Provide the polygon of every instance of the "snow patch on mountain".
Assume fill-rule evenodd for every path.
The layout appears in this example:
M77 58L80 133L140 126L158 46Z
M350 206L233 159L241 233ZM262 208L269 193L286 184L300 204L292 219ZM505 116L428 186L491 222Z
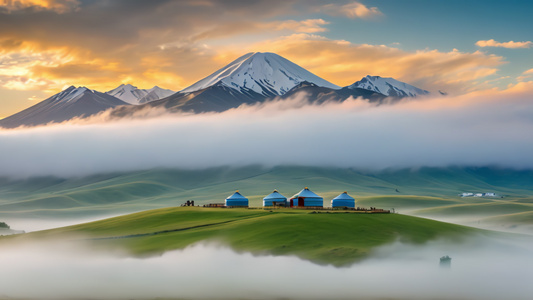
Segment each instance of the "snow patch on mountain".
M152 88L147 90L146 89L147 93L144 97L140 98L138 102L141 103L145 103L164 98L169 96L175 93L176 92L168 89L164 89L157 86L155 86Z
M0 127L9 128L14 128L23 125L32 126L54 122L60 122L71 119L75 117L87 117L98 113L105 110L119 106L127 105L129 104L113 96L83 87L77 87L71 86L66 89L22 111L1 120L0 121Z
M397 97L415 97L429 94L429 92L392 78L385 78L378 76L373 76L367 75L367 76L347 87L348 89L360 88L376 92L382 94L386 96Z
M136 105L160 99L168 96L176 92L170 90L159 88L161 87L155 86L150 89L140 89L130 84L122 84L114 89L105 93L112 96L113 96L129 104Z
M80 87L76 88L75 86L71 86L57 94L51 97L52 102L57 103L59 102L64 103L73 102L77 100L82 97L85 92L95 92L85 87Z
M284 94L300 83L306 81L313 83L317 85L334 89L340 89L340 87L329 82L315 75L301 67L278 55L273 53L265 53L258 52L254 53L249 53L244 55L205 78L186 88L181 91L183 93L188 93L200 90L216 85L223 85L242 93L246 93L252 91L265 96L275 96Z

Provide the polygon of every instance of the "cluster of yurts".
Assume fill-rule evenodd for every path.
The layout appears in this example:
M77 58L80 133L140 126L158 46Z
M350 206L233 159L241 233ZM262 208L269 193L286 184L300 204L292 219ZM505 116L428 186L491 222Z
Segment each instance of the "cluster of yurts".
M263 198L263 206L266 207L278 206L291 207L323 207L323 198L313 192L306 187L298 193L288 199L276 190L274 192ZM355 199L344 192L331 200L331 206L334 208L355 208ZM225 200L225 207L249 207L249 200L237 191Z

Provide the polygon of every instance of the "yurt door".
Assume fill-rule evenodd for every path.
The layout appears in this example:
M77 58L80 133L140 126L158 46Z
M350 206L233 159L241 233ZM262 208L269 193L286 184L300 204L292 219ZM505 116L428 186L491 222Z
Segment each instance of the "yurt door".
M304 205L304 199L306 198L299 197L298 200L298 207L303 207Z

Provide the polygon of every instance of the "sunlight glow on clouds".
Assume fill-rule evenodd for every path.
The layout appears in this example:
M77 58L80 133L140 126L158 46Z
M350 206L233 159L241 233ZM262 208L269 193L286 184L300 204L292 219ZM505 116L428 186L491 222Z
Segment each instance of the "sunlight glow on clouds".
M320 9L330 14L337 15L341 15L350 18L358 18L367 19L383 15L381 11L376 7L369 7L359 2L353 2L346 5L330 4L325 5Z
M480 52L431 48L405 50L409 45L394 35L394 40L403 44L388 46L357 40L354 35L365 26L382 24L393 19L384 16L387 5L381 3L379 7L357 1L327 1L287 0L253 1L200 1L56 0L0 0L0 89L9 90L10 97L0 90L0 94L9 102L31 105L23 91L45 91L48 95L59 92L64 85L86 86L99 91L107 91L123 83L130 83L141 88L150 88L155 85L178 91L206 76L247 52L276 52L329 81L341 86L351 84L367 74L396 78L430 91L442 90L454 94L490 88L498 84L491 79L509 74L496 74L506 61L503 57ZM531 47L531 41L500 43L489 40L477 42L479 46ZM22 104L2 106L0 115L9 115L16 112L13 107L22 108ZM21 91L18 99L13 97L12 90ZM338 25L342 23L347 24L340 30ZM385 31L382 36L386 37L391 34Z
M531 80L533 77L533 68L528 70L527 70L523 72L520 76L517 77L517 81L520 82Z
M5 88L17 90L35 90L39 89L44 90L51 88L57 88L58 86L54 86L54 81L47 77L39 76L34 72L35 68L43 67L48 68L56 68L61 65L70 62L73 58L66 49L56 49L40 51L41 50L34 50L32 46L26 45L15 51L0 51L0 86Z
M341 86L349 85L367 75L379 75L383 77L391 77L431 91L444 90L449 93L458 94L480 88L472 82L494 74L504 62L502 57L485 53L480 51L472 52L462 52L455 49L449 52L443 52L436 50L422 50L411 52L383 45L354 44L347 41L326 39L320 36L305 34L296 34L258 43L250 47L250 51L267 51L274 52L298 64L329 81ZM231 49L236 58L238 49Z
M2 0L0 3L0 8L4 8L10 11L14 11L29 8L33 8L39 10L50 10L54 11L58 13L64 13L72 10L76 8L80 4L78 0Z
M533 46L533 42L529 41L517 42L512 41L506 42L500 42L493 40L495 39L491 39L489 40L481 40L477 42L476 43L477 46L482 47L499 47L511 49L520 48L529 48Z
M330 23L322 19L307 19L309 20L297 21L291 20L280 22L275 27L279 30L288 29L296 32L309 33L325 32L327 29L321 26L326 25Z

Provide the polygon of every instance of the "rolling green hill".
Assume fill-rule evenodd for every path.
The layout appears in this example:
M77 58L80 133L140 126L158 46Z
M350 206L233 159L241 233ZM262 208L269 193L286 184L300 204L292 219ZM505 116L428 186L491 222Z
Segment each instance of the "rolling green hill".
M78 240L82 238L96 247L125 249L135 255L156 255L169 250L182 249L196 242L207 241L226 244L239 251L246 251L256 254L295 255L317 263L341 266L350 264L368 256L374 248L399 240L405 243L419 244L436 239L444 239L450 242L458 242L472 234L487 234L487 232L467 227L420 218L395 214L372 214L352 212L315 212L306 210L286 209L265 210L261 209L237 209L182 207L151 210L79 225L28 234L20 238L44 238L48 239L69 237Z
M161 169L124 173L107 174L76 178L62 178L46 177L15 180L0 177L0 212L19 213L36 213L64 209L65 214L74 213L78 210L87 213L87 208L99 211L102 207L114 211L129 207L150 208L179 204L187 200L194 200L200 204L211 202L221 202L236 189L241 190L251 201L252 205L261 206L261 199L275 188L288 197L307 186L324 197L326 203L333 197L345 190L357 197L388 196L417 196L443 199L443 204L449 202L457 204L464 200L456 195L466 191L492 191L513 199L533 196L533 171L514 171L485 168L424 168L416 170L408 170L368 172L336 168L284 167L264 168L257 165L239 168L214 168L202 170L173 170ZM420 198L412 200L421 203ZM390 198L398 200L402 198Z
M422 216L480 214L491 216L505 215L512 219L516 213L531 211L533 203L533 171L521 171L493 168L424 168L404 170L385 170L377 172L363 171L344 168L327 168L292 166L284 166L269 168L257 166L235 168L225 167L196 170L157 169L137 172L104 174L74 178L43 177L20 180L0 178L0 217L48 217L52 218L79 217L125 213L179 205L188 200L194 200L196 204L221 202L237 188L250 199L250 205L260 207L264 196L276 189L288 197L307 186L324 198L324 205L329 205L331 199L345 190L357 199L357 206L374 206ZM496 192L505 198L458 198L460 192ZM533 225L533 220L521 216L519 222L529 222Z

